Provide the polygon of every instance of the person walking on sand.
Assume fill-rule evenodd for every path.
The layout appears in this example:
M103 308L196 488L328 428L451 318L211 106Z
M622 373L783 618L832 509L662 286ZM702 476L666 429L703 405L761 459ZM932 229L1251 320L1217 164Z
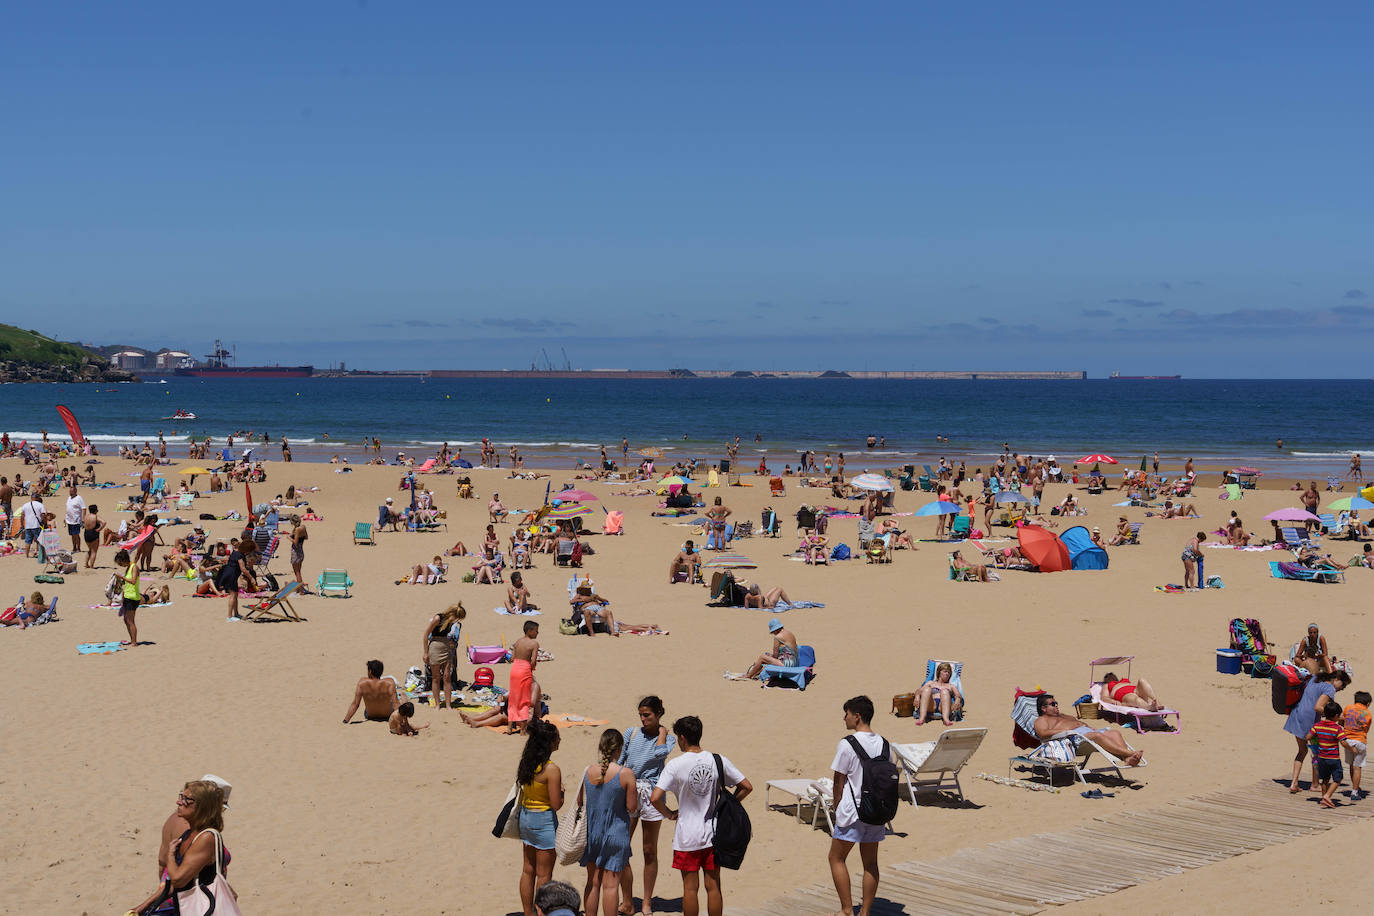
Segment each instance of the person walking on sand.
M293 527L290 536L291 541L290 556L290 562L296 582L300 585L299 591L306 594L310 593L302 577L302 569L304 558L304 545L309 536L307 528L302 522L299 515L293 514L290 518Z
M714 812L718 791L715 755L701 748L703 725L698 717L689 715L676 720L672 729L681 755L667 763L651 795L651 804L665 818L675 822L672 867L682 873L683 890L682 909L683 916L700 916L699 893L702 873L704 873L708 916L723 916L723 895L719 869L714 856L715 818ZM736 786L735 797L740 802L752 792L752 784L727 757L719 755L726 786ZM665 802L669 791L677 797L678 810L670 810Z
M853 916L851 880L847 860L855 844L859 845L863 873L862 898L858 916L870 916L879 883L878 844L885 838L886 826L865 823L859 818L858 801L864 790L865 769L862 761L872 759L891 759L891 750L887 741L872 731L870 723L874 710L871 698L861 695L843 703L843 719L846 729L855 733L839 740L832 764L833 780L832 803L834 826L828 860L842 916Z
M1361 458L1358 452L1351 456L1349 471L1346 475L1347 479L1363 480L1361 464Z
M1185 547L1181 556L1184 569L1184 589L1198 588L1197 577L1197 565L1202 556L1200 552L1201 542L1205 541L1207 537L1206 532L1198 531Z
M532 690L539 646L538 638L539 626L538 622L530 620L524 623L522 636L513 645L511 650L513 658L511 665L508 699L509 733L523 733L529 728L533 714L532 699Z

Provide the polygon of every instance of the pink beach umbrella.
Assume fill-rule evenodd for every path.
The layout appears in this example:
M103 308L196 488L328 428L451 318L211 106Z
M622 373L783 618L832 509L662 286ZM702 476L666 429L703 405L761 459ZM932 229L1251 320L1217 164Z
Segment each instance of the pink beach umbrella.
M1076 463L1081 464L1110 464L1114 465L1119 463L1118 460L1111 456L1103 454L1093 454L1078 459Z
M1321 520L1318 516L1301 508L1284 508L1265 515L1263 519L1269 521L1313 521L1320 522Z
M569 489L561 491L552 494L552 498L561 500L567 502L581 502L598 501L598 497L591 493L584 490L576 489Z

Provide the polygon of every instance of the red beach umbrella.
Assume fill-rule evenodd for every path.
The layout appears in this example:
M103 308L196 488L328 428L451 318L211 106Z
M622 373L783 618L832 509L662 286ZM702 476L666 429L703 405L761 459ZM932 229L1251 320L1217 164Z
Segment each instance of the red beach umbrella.
M1076 463L1081 464L1119 464L1118 460L1111 456L1103 454L1093 454L1078 459Z
M1052 532L1047 529L1032 525L1024 525L1016 531L1021 553L1043 572L1065 571L1071 568L1071 559L1066 545Z

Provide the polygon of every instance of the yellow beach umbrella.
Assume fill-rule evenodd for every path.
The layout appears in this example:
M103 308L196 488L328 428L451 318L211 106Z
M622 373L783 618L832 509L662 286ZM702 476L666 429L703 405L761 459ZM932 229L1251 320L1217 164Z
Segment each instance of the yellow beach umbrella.
M187 475L192 476L213 473L209 470L198 466L184 469L178 472L181 475Z

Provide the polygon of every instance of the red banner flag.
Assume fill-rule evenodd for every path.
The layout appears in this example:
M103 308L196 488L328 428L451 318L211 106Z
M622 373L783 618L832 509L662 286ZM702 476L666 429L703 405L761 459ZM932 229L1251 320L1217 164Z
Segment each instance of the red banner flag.
M63 405L57 405L56 409L64 422L71 438L74 444L78 446L84 446L85 440L78 423L74 415L70 409Z
M248 518L251 519L253 514L253 506L251 494L251 490L247 481L245 479L244 486Z

